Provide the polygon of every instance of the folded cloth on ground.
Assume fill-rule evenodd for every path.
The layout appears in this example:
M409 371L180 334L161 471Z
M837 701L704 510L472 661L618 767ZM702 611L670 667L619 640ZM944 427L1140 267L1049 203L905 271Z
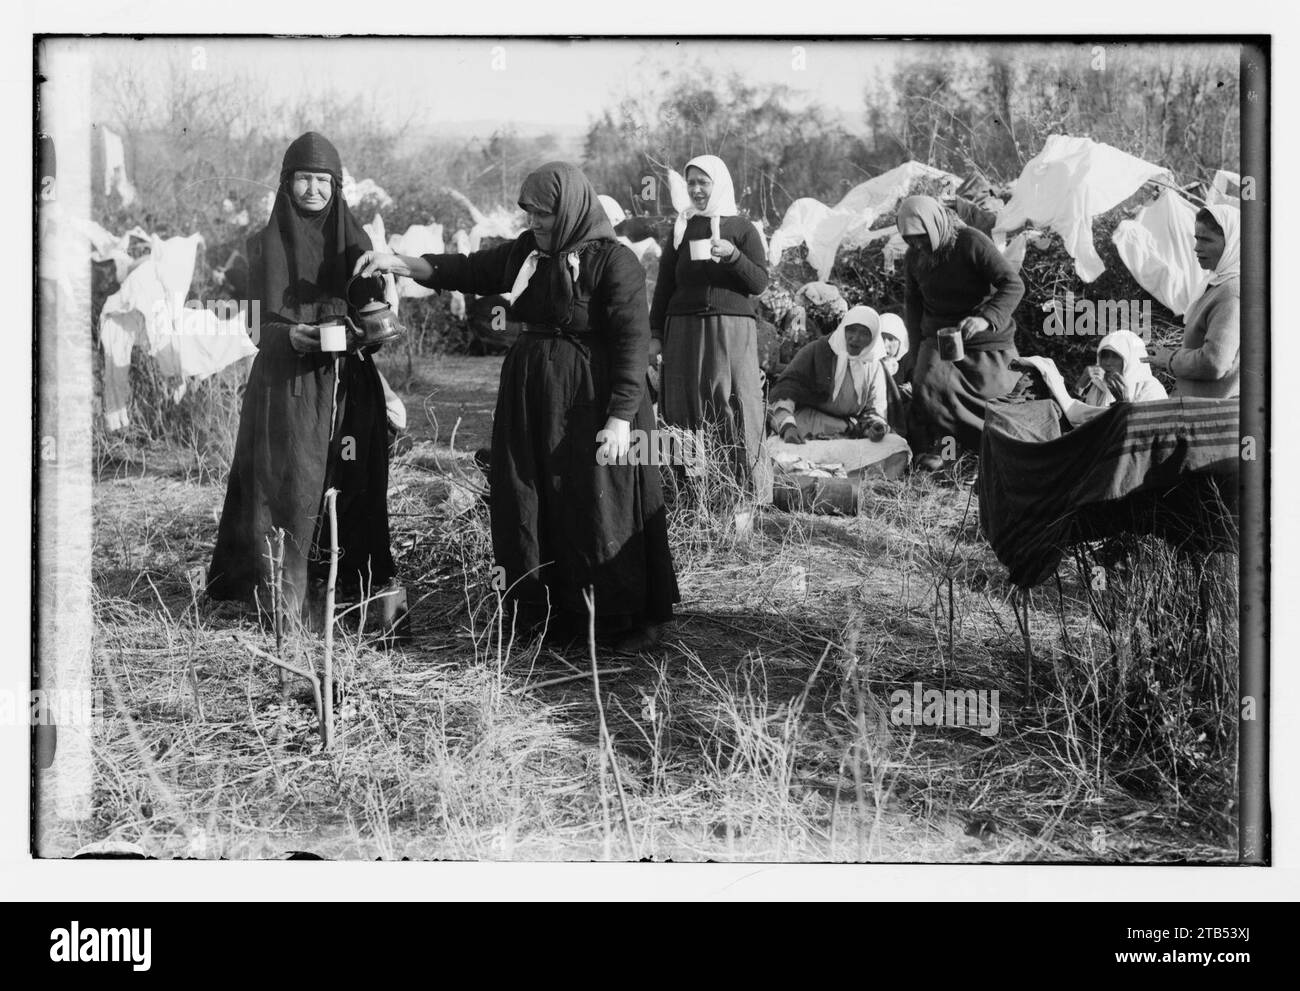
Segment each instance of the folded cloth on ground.
M901 453L910 459L910 449L905 439L896 433L889 433L880 441L865 439L843 439L809 440L802 444L789 444L776 437L768 437L764 442L776 465L794 473L815 470L838 474L827 470L833 466L850 478L872 472L873 468Z
M1231 400L1173 399L1141 403L1118 403L1086 423L1062 434L1060 407L1047 400L1015 405L991 401L985 414L978 484L981 528L1015 585L1030 588L1053 575L1067 549L1076 543L1124 532L1156 534L1192 550L1228 549L1236 545L1236 476L1239 464L1239 405Z

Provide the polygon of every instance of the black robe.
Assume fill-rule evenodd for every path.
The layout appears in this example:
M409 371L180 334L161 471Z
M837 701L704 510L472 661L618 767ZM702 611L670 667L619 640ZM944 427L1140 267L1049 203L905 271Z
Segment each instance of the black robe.
M327 488L338 488L339 586L343 593L377 589L394 577L387 514L388 439L382 386L371 354L297 353L290 343L289 330L293 322L312 323L346 314L344 296L348 274L370 242L342 199L336 151L321 137L310 133L294 143L286 157L281 191L267 227L249 240L250 296L259 306L260 346L244 391L239 429L216 544L208 575L208 593L215 599L249 600L270 578L267 537L275 527L285 529L284 578L305 609L311 585L322 583L329 566L330 535L324 497ZM319 218L294 211L284 183L294 168L327 170L335 176L333 201ZM262 605L270 605L266 587L261 588Z
M557 614L551 622L583 628L586 612L582 589L594 587L599 628L607 633L669 619L679 594L669 548L666 517L657 466L598 465L596 435L612 415L649 434L655 425L646 388L649 328L644 271L632 250L610 239L587 243L580 253L580 275L570 300L556 300L556 287L565 285L551 258L541 257L535 274L508 314L526 326L503 363L492 434L490 511L495 564L503 568L510 598L519 603L526 618L537 618L548 604ZM531 232L515 240L471 255L425 255L434 271L426 286L487 295L509 291L522 264L536 245ZM562 328L555 322L556 311L572 313Z

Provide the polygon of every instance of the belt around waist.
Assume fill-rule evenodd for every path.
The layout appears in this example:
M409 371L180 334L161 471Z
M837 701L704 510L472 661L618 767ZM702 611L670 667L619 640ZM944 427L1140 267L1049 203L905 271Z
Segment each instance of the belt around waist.
M588 361L592 358L592 346L604 340L600 335L592 332L582 333L575 333L555 326L524 323L520 338L527 337L547 338L563 340L571 344L581 352Z
M524 323L522 327L521 333L537 336L561 338L575 342L589 345L593 342L601 339L600 335L594 332L577 332L551 325Z

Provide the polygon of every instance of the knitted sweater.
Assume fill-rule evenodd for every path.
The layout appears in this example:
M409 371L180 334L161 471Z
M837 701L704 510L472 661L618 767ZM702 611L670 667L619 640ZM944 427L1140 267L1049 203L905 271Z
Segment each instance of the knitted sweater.
M1177 396L1204 398L1231 398L1239 395L1240 290L1239 279L1232 278L1217 286L1210 286L1190 307L1185 317L1185 329L1182 347L1171 356L1169 367L1176 380Z
M722 238L733 243L738 249L732 258L720 261L691 259L689 245L690 240L710 238L710 219L698 215L688 221L681 245L674 248L671 235L664 243L650 319L653 337L662 338L667 316L673 315L730 315L758 317L756 297L768 286L769 275L760 236L751 222L735 216L721 218L720 231Z
M928 266L914 249L909 249L904 263L905 299L905 320L909 335L909 353L916 354L922 338L934 338L941 328L957 326L966 316L979 316L989 321L989 329L965 339L965 349L969 351L1013 349L1015 326L1012 314L1026 291L1018 273L986 235L969 227L961 227L956 234L956 242L943 258Z

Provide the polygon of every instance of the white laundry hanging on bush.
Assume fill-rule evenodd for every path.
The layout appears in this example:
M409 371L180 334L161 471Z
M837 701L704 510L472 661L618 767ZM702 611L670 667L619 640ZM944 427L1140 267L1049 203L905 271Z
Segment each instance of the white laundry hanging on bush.
M104 190L105 196L116 190L124 205L130 205L135 199L135 190L127 176L124 149L121 137L106 127L102 127L104 158Z
M1049 227L1060 235L1068 252L1075 260L1076 273L1086 282L1093 282L1106 269L1093 245L1092 219L1122 203L1154 177L1167 173L1166 169L1090 139L1060 134L1049 136L1042 151L1027 163L1015 185L1014 193L999 219L994 233L1012 231L1026 225Z
M1206 198L1207 205L1218 205L1225 204L1240 207L1241 178L1238 173L1217 169Z
M256 348L246 329L246 314L233 305L221 311L184 305L192 279L201 234L165 239L153 237L151 255L129 274L118 292L109 297L100 313L100 339L105 358L103 389L104 413L108 430L120 430L129 424L131 347L139 345L157 362L162 375L175 380L171 397L178 402L186 391L186 379L203 380L242 358L256 354Z
M344 167L341 185L341 189L345 201L350 208L356 209L367 199L371 200L371 207L379 209L387 209L392 207L394 202L387 192L369 178L358 181Z
M390 236L388 240L388 249L394 253L410 256L422 256L426 254L441 254L445 252L444 229L440 224L433 223L426 225L410 225L404 233ZM397 281L401 298L424 298L433 294L434 290L425 287L406 277L402 277Z
M1117 226L1112 239L1122 260L1142 288L1177 315L1184 314L1193 301L1201 295L1210 273L1200 268L1194 252L1194 235L1196 207L1174 191L1165 189L1155 201L1142 209L1134 218L1123 221Z
M922 178L944 179L953 189L959 181L959 177L919 162L909 161L853 188L832 208L813 198L801 198L792 203L770 243L768 254L770 264L778 264L785 249L806 244L809 262L823 282L828 278L839 250L843 247L859 247L888 234L871 230L871 225L877 217L894 209L902 198L907 195L915 181Z

